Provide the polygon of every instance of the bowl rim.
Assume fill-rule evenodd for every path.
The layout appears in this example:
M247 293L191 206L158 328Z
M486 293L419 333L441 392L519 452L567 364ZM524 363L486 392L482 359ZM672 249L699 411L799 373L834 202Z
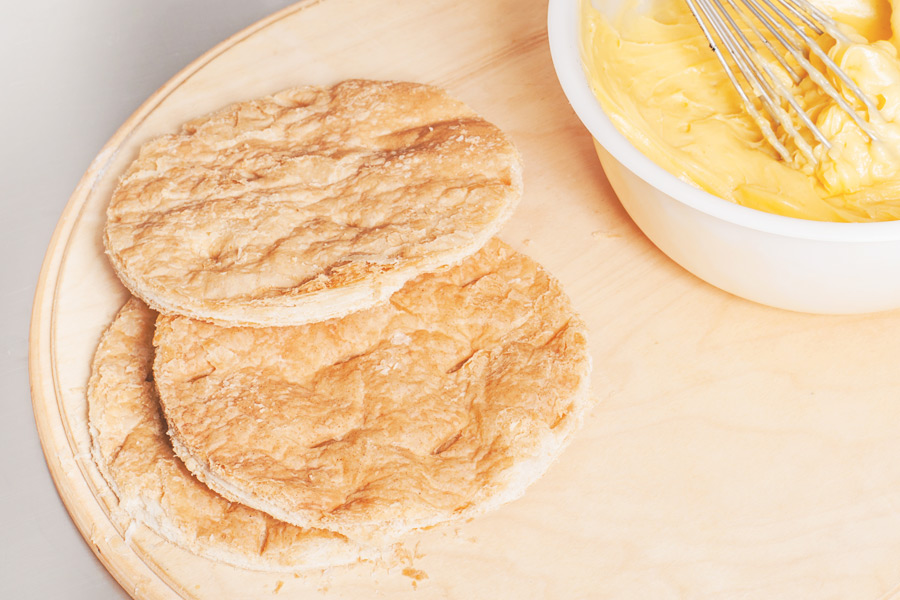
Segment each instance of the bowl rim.
M548 0L547 30L552 62L564 94L580 120L599 144L626 168L664 194L685 205L711 216L736 225L768 233L796 238L838 242L875 242L900 240L900 221L858 222L832 222L809 220L769 213L730 202L685 182L658 165L640 151L616 129L590 88L582 63L579 24L581 2L591 0Z

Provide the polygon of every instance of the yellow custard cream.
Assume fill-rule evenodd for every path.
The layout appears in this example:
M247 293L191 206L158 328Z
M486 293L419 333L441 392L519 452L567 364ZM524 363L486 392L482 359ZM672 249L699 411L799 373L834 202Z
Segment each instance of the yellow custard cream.
M646 155L677 176L721 197L763 211L812 220L862 222L900 219L900 62L897 49L898 37L891 35L891 24L900 28L900 0L895 14L887 1L835 0L814 2L844 25L853 43L832 43L827 52L878 105L881 115L869 115L862 104L835 79L833 83L877 132L880 141L873 144L844 111L807 78L795 89L816 124L832 142L831 149L812 143L817 162L814 166L795 146L787 145L793 157L787 162L769 145L745 109L683 0L654 0L646 11L628 5L612 19L607 19L586 0L582 0L583 56L592 88L617 128Z

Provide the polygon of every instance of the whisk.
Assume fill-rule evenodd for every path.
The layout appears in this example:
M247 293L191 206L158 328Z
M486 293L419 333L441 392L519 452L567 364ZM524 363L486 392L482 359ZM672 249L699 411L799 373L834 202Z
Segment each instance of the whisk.
M799 84L805 71L812 82L834 100L873 142L877 136L870 123L863 119L837 90L825 74L830 71L865 106L871 116L879 115L874 103L845 72L835 63L812 37L826 34L841 42L850 42L832 18L806 0L685 0L748 112L761 129L765 138L786 161L790 162L791 154L775 133L770 122L763 117L758 106L778 125L812 164L818 164L811 146L802 133L804 128L821 144L830 149L832 143L815 124L800 102L773 70L759 46L753 44L738 23L738 19L782 67L795 84ZM825 73L809 61L812 53L822 62ZM792 56L796 64L790 64L784 53ZM797 122L791 116L791 112L797 116Z

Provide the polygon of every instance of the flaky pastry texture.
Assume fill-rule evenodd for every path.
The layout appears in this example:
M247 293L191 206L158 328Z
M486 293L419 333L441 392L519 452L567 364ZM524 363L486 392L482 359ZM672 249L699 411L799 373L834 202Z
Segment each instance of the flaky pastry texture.
M304 529L279 521L264 513L229 501L214 493L191 475L171 449L152 377L153 335L156 313L133 297L120 311L102 338L94 357L88 391L89 415L93 459L118 499L120 508L132 519L143 523L167 540L209 559L255 570L274 571L293 571L355 562L374 553L333 532L313 529Z
M275 328L226 328L182 317L161 316L157 321L155 375L174 448L193 472L219 493L298 525L326 528L365 542L395 538L415 529L480 514L518 496L550 466L587 409L590 365L584 325L556 280L531 260L494 239L486 247L457 266L417 277L392 296L387 303L337 319L302 326Z
M120 180L108 207L104 246L122 283L154 309L227 325L293 325L334 317L377 304L420 273L457 262L480 249L510 216L522 193L520 155L502 132L438 88L415 83L349 80L329 88L301 87L237 104L185 124L179 132L147 142Z

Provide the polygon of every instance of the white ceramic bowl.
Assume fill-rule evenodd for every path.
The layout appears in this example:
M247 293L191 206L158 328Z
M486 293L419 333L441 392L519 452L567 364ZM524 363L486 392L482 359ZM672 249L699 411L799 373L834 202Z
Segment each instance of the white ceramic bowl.
M873 312L900 307L900 221L869 223L837 223L810 221L766 213L728 202L678 179L641 153L614 127L589 87L580 56L579 24L580 14L579 0L549 0L548 29L552 58L561 86L579 118L594 138L601 164L624 208L649 239L678 264L713 285L744 298L775 307L804 312L840 314ZM621 0L593 0L594 6L612 16Z

